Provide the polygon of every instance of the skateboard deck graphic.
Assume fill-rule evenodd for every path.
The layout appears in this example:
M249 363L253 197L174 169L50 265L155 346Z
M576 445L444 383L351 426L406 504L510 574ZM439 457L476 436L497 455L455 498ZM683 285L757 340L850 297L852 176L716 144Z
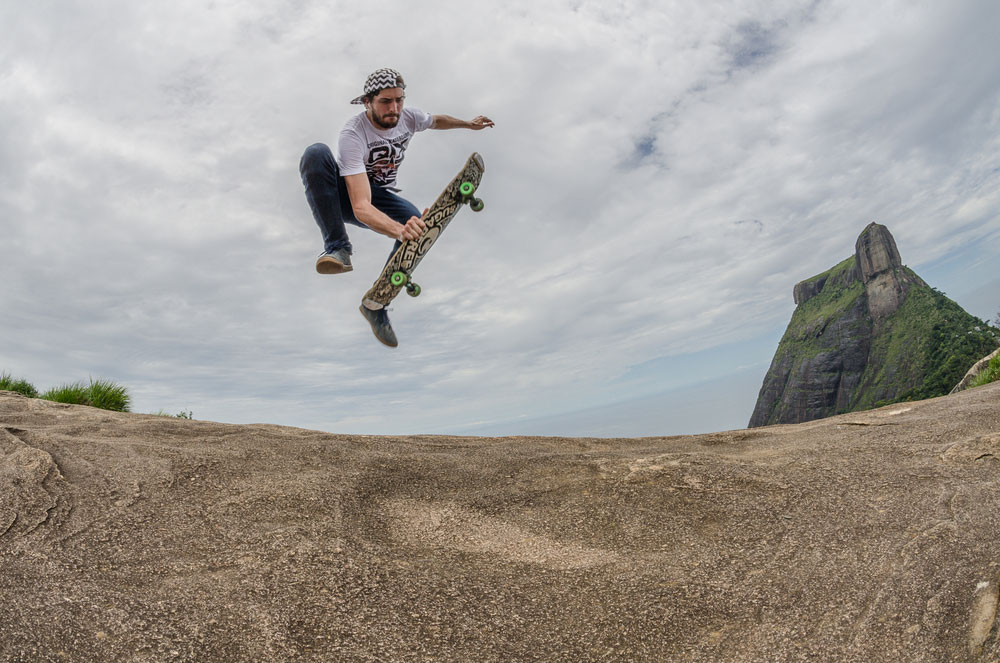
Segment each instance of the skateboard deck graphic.
M379 277L364 296L362 304L373 311L387 306L405 286L410 295L417 296L421 289L411 280L412 272L464 204L469 203L473 210L478 211L483 207L482 201L473 195L481 180L484 170L484 161L478 153L472 153L460 172L456 175L423 216L427 229L418 239L404 241L387 262Z

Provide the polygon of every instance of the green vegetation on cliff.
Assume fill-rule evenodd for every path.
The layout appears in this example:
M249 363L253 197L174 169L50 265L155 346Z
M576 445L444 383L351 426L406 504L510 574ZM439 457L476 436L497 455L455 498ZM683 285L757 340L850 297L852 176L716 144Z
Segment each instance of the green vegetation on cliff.
M820 292L798 306L794 313L777 352L782 353L781 345L794 345L800 356L815 354L827 349L815 341L822 333L829 323L854 307L857 301L865 292L863 284L856 276L856 262L853 255L831 269L803 282L803 285L816 287Z
M850 410L866 409L901 401L920 400L948 394L962 378L967 370L980 359L994 350L1000 343L1000 333L987 323L971 315L938 290L930 287L913 287L895 315L887 319L873 337L868 371L862 380L862 389Z

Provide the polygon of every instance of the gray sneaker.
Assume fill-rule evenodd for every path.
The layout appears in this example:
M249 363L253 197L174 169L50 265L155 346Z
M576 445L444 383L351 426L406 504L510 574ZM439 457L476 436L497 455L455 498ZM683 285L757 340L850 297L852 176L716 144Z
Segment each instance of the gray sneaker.
M324 253L319 256L316 263L316 271L321 274L338 274L352 271L351 259L349 251L345 248L341 248L329 253Z
M361 313L369 323L374 334L380 342L389 347L397 347L398 344L396 336L392 328L385 308L373 311L369 309L362 304L360 308Z

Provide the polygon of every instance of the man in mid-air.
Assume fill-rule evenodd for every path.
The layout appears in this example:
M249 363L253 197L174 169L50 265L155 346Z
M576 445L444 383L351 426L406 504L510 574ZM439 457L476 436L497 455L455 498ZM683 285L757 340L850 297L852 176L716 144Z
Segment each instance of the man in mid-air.
M403 241L419 238L426 229L417 207L397 194L396 177L408 144L415 133L429 129L450 129L463 128L478 130L495 125L489 118L480 115L467 122L447 115L431 115L414 108L404 108L405 83L401 75L393 69L378 69L367 78L363 94L350 103L365 105L365 111L350 118L340 133L335 158L327 144L317 143L307 148L300 162L300 171L307 199L324 239L324 250L317 260L315 269L321 274L337 274L351 271L352 246L344 223L366 227L396 240L393 253ZM397 341L385 309L372 310L363 305L360 309L379 341L390 347L397 347Z

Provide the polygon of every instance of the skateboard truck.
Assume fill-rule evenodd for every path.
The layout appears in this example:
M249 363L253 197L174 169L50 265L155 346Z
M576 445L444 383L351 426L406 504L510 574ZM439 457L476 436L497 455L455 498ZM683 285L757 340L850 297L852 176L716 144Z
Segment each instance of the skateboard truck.
M403 271L395 271L390 278L390 283L394 286L405 286L408 295L415 297L421 293L421 289L419 285L412 281L410 275Z
M462 204L468 202L473 211L478 212L482 210L485 205L482 199L473 196L476 189L476 184L466 181L459 186L459 192Z

